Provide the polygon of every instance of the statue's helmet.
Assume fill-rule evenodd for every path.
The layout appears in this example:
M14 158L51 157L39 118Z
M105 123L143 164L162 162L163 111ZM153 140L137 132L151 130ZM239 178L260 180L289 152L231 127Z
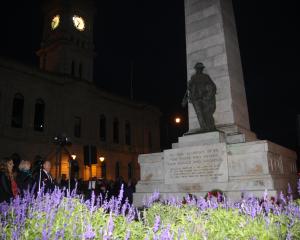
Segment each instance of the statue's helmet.
M205 67L203 63L201 62L197 62L194 67L195 70L200 69L204 69Z

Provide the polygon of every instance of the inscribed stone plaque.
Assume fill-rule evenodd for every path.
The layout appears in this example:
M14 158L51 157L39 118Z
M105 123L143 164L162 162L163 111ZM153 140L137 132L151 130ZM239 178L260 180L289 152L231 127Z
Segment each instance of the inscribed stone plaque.
M224 182L228 181L228 170L227 157L226 144L222 143L217 143L219 144L214 144L183 148L177 149L165 150L164 152L165 184L184 183L194 183L217 182Z

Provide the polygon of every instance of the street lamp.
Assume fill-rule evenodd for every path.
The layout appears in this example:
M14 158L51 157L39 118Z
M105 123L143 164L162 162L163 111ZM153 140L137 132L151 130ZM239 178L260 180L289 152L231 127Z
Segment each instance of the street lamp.
M175 137L178 137L181 127L182 128L184 120L183 116L179 113L177 113L166 118L166 138L165 143L167 148L168 148L170 143L172 143L175 139Z
M72 166L71 159L74 161L76 158L77 157L76 154L73 153L69 156L72 158L69 158L69 175L68 186L69 192L70 194L71 186L71 170Z
M181 118L179 117L175 117L175 119L174 120L176 124L180 124L181 122Z
M99 157L100 162L104 162L105 158L106 157L100 156L102 157Z

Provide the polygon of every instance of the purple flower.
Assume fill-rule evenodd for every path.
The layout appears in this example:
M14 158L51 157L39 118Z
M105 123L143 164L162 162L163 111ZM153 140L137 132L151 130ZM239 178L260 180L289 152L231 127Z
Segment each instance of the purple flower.
M182 229L180 227L178 230L177 236L177 240L180 240L181 239Z
M171 234L170 231L170 225L168 225L167 228L163 229L160 235L160 238L158 239L163 240L171 240L173 239L173 235L175 234Z
M293 201L293 192L291 187L289 183L288 184L288 200L289 202Z
M288 231L286 238L286 240L292 240L292 234L289 232Z
M110 213L109 221L108 226L108 235L112 235L114 228L114 224L112 216L112 213Z
M255 207L252 207L251 210L251 217L254 219L256 215L257 212Z
M280 195L280 199L285 206L286 204L286 200L284 195L281 190Z
M197 205L199 209L203 211L204 210L208 208L208 204L206 200L202 197L200 197L197 201Z
M121 202L123 198L124 190L124 186L122 183L121 187L118 197L118 201Z
M160 193L157 191L156 191L152 193L148 199L148 200L145 201L144 199L144 204L146 207L150 207L153 203L158 201L160 198Z
M138 211L137 210L134 206L130 206L127 213L126 218L127 222L130 222L134 220L135 219L135 215L136 215Z
M130 230L127 230L126 237L125 235L125 240L129 240L130 238L131 233Z
M110 215L108 223L107 229L104 234L103 238L104 240L108 240L111 239L112 235L113 235L114 225L113 219L112 216L112 212L110 212Z
M158 230L160 226L160 216L156 216L155 218L155 222L153 227L153 231L155 234Z
M90 208L91 214L94 210L95 200L95 194L93 190L92 193L90 203Z
M45 225L42 231L42 240L48 240L49 239L48 237L47 228L46 230Z
M86 232L84 234L84 238L87 239L94 239L96 235L94 231L93 230L91 225L88 225L86 229Z

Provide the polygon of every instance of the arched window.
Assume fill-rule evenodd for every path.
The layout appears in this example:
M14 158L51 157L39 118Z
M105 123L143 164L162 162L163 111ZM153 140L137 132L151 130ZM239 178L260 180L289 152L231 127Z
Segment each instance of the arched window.
M22 128L23 126L23 114L24 102L24 98L22 94L18 93L14 96L12 112L11 126L17 128Z
M101 166L101 177L104 179L106 179L106 164L104 161Z
M106 119L104 115L102 115L100 116L99 131L99 136L101 141L106 141Z
M114 119L113 124L113 142L115 143L119 143L119 123L118 119Z
M44 120L45 108L45 104L43 100L42 99L38 99L35 104L35 108L34 123L34 130L39 131L43 131L44 129L44 124L45 124Z
M116 162L115 167L115 179L118 179L120 176L120 163L118 162Z
M127 145L131 145L131 127L129 122L127 121L125 124L125 144Z

